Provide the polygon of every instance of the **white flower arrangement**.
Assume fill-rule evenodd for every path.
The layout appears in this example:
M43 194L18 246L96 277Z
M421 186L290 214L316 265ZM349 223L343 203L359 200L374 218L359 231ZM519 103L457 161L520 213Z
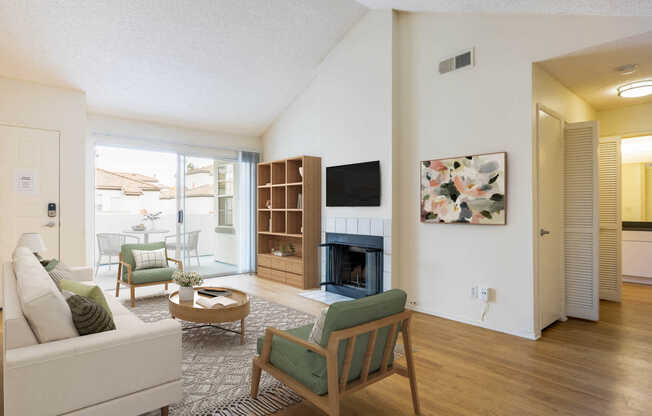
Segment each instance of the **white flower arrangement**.
M195 272L189 272L175 271L172 276L174 283L175 283L182 287L193 287L201 285L203 283L203 279L199 273Z

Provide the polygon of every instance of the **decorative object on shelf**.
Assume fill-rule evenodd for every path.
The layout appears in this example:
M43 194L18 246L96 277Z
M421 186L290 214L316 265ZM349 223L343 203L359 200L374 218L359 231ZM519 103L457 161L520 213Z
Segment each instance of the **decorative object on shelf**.
M293 243L290 243L286 245L282 245L280 250L278 249L272 248L272 254L279 257L284 257L293 256L297 253L295 247Z
M266 209L270 209L272 208L272 204L271 200L267 200L265 204Z
M132 230L135 231L145 231L146 228L144 224L139 224L131 227Z
M179 299L182 301L194 301L194 287L203 284L203 279L199 273L195 272L188 272L176 271L173 275L173 281L180 286L179 291Z
M156 221L158 221L162 215L162 211L161 211L154 213L149 213L146 209L142 209L140 212L141 215L143 215L143 221L149 221L150 223L150 229L155 229Z
M298 209L302 209L302 193L300 192L298 193L297 202L297 207Z
M420 200L420 217L422 223L461 223L503 225L506 223L506 200L505 196L506 182L506 152L494 153L452 158L422 161L420 168L421 185Z
M301 179L303 179L303 167L299 167L298 169L299 173Z

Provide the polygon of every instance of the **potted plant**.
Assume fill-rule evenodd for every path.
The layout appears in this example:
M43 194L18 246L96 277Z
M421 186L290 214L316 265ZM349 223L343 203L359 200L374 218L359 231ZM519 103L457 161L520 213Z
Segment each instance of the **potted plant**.
M203 284L203 279L199 273L195 272L188 272L176 271L173 275L173 282L180 286L179 291L179 301L194 301L194 287Z

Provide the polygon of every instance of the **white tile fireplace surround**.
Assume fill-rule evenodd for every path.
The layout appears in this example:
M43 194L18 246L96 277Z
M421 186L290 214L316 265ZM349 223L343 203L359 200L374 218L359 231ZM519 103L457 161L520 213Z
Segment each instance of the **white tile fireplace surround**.
M322 225L321 242L324 243L326 233L338 233L362 235L382 236L384 245L383 252L383 268L384 272L383 277L383 289L386 291L392 288L391 260L392 250L392 240L391 235L392 223L392 219L373 218L341 217L325 216L322 220ZM321 281L325 280L326 261L325 256L321 255Z

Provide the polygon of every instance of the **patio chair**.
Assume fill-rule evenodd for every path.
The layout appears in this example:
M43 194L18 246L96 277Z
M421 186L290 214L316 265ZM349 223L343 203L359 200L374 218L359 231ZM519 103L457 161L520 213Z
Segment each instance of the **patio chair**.
M95 276L96 278L100 267L103 266L109 266L119 264L119 259L116 263L111 261L112 257L118 258L121 250L121 246L129 242L128 240L132 239L134 244L140 243L140 238L132 235L115 233L97 233L98 249L99 249L95 271ZM102 263L102 257L108 257L108 263Z
M167 291L168 283L172 281L172 275L177 269L172 267L151 268L136 270L136 263L133 255L132 250L142 250L147 251L165 248L165 242L156 242L145 244L126 244L122 246L119 258L120 262L118 268L116 288L116 297L119 297L120 284L130 287L131 295L131 306L135 307L135 288L139 287L164 284ZM173 262L177 264L179 270L183 271L182 261L168 257L166 248L165 255L167 262Z
M352 301L336 302L329 307L324 323L320 344L307 341L314 324L284 331L274 328L267 328L264 337L259 337L257 348L259 356L254 358L251 385L251 398L257 397L262 370L266 371L331 416L340 416L340 397L357 391L394 374L398 374L407 377L410 383L414 412L417 416L420 412L410 332L411 310L404 310L407 296L404 291L397 289ZM402 333L407 368L394 363L394 351L399 332Z
M187 248L189 255L193 250L199 267L200 266L200 262L198 250L198 243L200 230L180 234L181 240L180 244L177 245L176 239L177 235L176 234L167 236L164 239L166 246L167 250L183 250ZM169 238L175 238L175 240L171 242L167 242Z

